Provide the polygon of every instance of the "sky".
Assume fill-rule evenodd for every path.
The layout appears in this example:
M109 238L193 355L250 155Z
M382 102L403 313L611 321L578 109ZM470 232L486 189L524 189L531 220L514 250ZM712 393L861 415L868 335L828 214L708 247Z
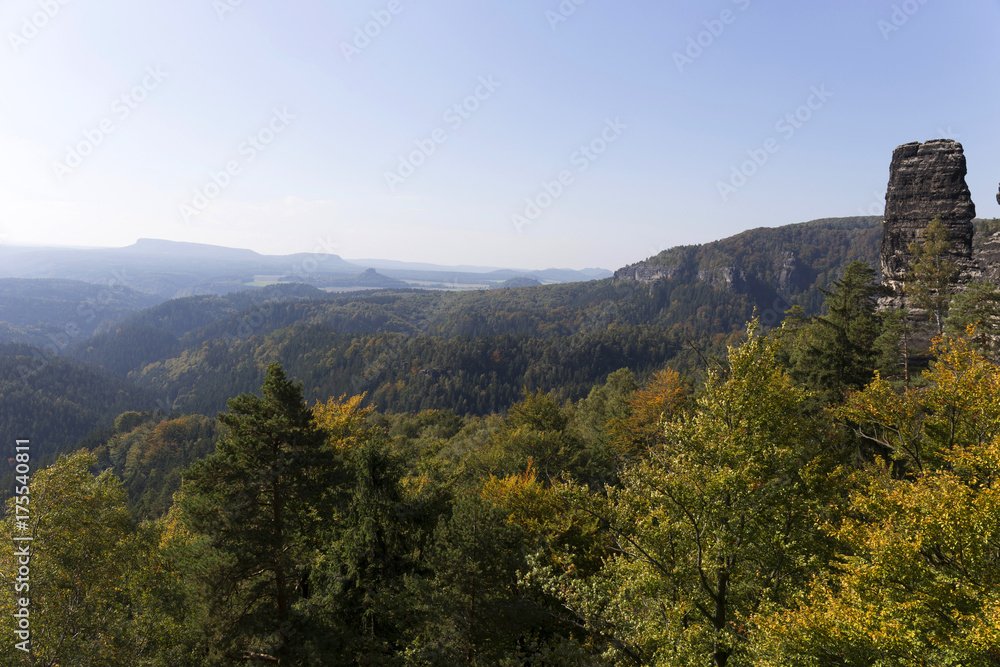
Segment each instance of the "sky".
M1000 174L1000 0L674 0L359 0L351 2L308 0L7 0L0 9L0 240L13 245L126 246L143 237L207 243L277 254L326 251L346 257L526 268L619 268L673 246L707 242L757 227L882 212L892 150L899 144L945 137L962 141L968 161L970 186L979 217L1000 217L996 196Z

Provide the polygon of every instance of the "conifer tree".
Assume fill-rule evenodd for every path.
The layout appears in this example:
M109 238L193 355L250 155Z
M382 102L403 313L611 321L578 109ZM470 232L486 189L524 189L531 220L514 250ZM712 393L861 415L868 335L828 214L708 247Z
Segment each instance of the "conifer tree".
M230 412L218 417L227 430L213 455L191 467L182 491L182 506L190 529L204 538L212 554L205 564L213 624L211 629L217 650L232 660L274 660L292 650L289 643L294 625L293 604L307 594L311 536L317 535L316 524L325 512L322 494L334 469L331 449L325 445L324 433L315 426L311 412L303 402L301 386L289 382L279 364L268 367L260 396L246 393L228 401Z
M914 258L907 281L915 305L927 311L929 319L934 320L939 336L943 331L944 322L951 297L951 289L959 274L959 269L955 261L949 257L950 244L948 230L938 217L935 217L924 231L922 243L911 243L908 250Z
M796 318L782 337L786 340L785 356L792 377L809 388L821 392L822 398L828 401L840 399L848 390L860 388L871 380L877 361L877 348L875 344L882 332L882 322L877 310L877 301L884 291L875 281L875 274L869 265L860 261L848 264L841 279L833 283L833 290L825 292L828 314L815 318L807 324L802 324L801 317Z

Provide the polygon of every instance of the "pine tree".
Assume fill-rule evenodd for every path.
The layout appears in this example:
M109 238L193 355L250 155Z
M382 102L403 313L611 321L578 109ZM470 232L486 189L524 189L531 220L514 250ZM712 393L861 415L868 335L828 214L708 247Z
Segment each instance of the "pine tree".
M877 361L877 349L875 344L882 332L882 322L877 312L877 301L884 291L875 281L875 273L867 263L854 262L847 266L841 279L833 283L833 290L825 291L828 314L815 318L806 325L798 315L786 329L783 336L787 349L785 353L792 377L809 388L821 392L821 397L827 401L840 399L848 390L860 388L871 380Z
M967 286L966 291L955 295L950 304L948 316L945 322L945 331L950 337L955 338L965 335L970 326L974 326L973 342L980 353L996 361L1000 350L1000 340L997 336L996 332L1000 319L1000 290L996 286L984 283L972 283Z
M315 426L311 412L303 402L301 386L287 380L281 366L275 363L268 367L260 396L244 394L227 402L231 411L218 417L227 430L213 455L192 466L182 490L182 507L190 529L204 538L211 553L205 562L213 625L210 629L218 652L237 660L274 659L290 652L293 604L307 592L310 540L325 510L322 494L334 469L331 447L326 446L324 433Z
M913 242L909 247L909 251L914 258L907 281L915 306L927 310L929 319L934 320L939 335L943 333L943 326L951 296L951 288L960 273L957 263L949 257L950 245L948 230L938 217L935 217L924 231L922 243Z

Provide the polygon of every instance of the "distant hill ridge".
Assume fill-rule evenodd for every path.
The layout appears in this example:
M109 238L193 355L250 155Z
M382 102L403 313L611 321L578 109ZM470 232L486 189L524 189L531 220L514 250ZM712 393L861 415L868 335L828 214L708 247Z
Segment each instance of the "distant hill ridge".
M252 250L198 243L142 238L132 245L119 248L68 248L0 246L0 278L49 279L73 280L95 284L117 284L164 299L196 295L223 295L279 279L310 284L320 287L441 287L452 285L483 287L526 274L543 283L577 282L610 277L612 272L601 269L549 269L531 272L520 270L465 266L454 267L367 259L372 265L348 262L338 255L322 251L284 255L264 255ZM377 269L378 275L364 274L368 269Z
M752 295L759 302L770 303L776 298L784 301L788 307L797 302L811 312L819 310L823 300L822 292L841 272L848 263L859 260L878 267L882 217L877 216L827 218L777 227L752 229L724 239L699 245L673 247L645 260L619 269L615 274L616 279L648 283L663 279L703 282Z

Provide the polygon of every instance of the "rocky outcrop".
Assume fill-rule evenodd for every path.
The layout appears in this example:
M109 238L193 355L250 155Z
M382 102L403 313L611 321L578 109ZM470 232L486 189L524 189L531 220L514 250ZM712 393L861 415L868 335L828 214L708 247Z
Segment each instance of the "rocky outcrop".
M883 281L895 290L900 289L910 267L909 245L918 240L922 232L935 217L939 217L949 230L952 246L951 253L963 271L963 281L971 280L976 272L972 256L974 206L966 180L967 168L962 144L952 140L938 139L921 144L916 142L901 145L894 150L890 170L882 237L881 256Z
M729 289L739 292L746 292L750 286L747 276L743 269L735 266L726 266L710 269L703 269L692 272L689 268L653 266L644 263L640 263L622 268L615 272L614 279L619 280L633 281L646 284L665 279L688 279L711 284L724 289Z
M748 289L748 282L746 274L742 269L732 266L728 266L710 270L699 270L697 275L699 281L715 285L725 289L730 289L740 292L746 292Z
M652 283L662 279L669 279L678 277L681 272L680 268L671 268L650 266L645 264L640 263L622 268L616 271L614 275L614 280L627 280L642 283Z
M782 257L782 263L780 271L778 275L778 294L790 294L803 288L804 279L803 272L799 264L798 258L794 252L790 251L786 251Z
M973 258L978 272L972 279L1000 286L1000 231L984 230L985 224L981 223L974 238Z

